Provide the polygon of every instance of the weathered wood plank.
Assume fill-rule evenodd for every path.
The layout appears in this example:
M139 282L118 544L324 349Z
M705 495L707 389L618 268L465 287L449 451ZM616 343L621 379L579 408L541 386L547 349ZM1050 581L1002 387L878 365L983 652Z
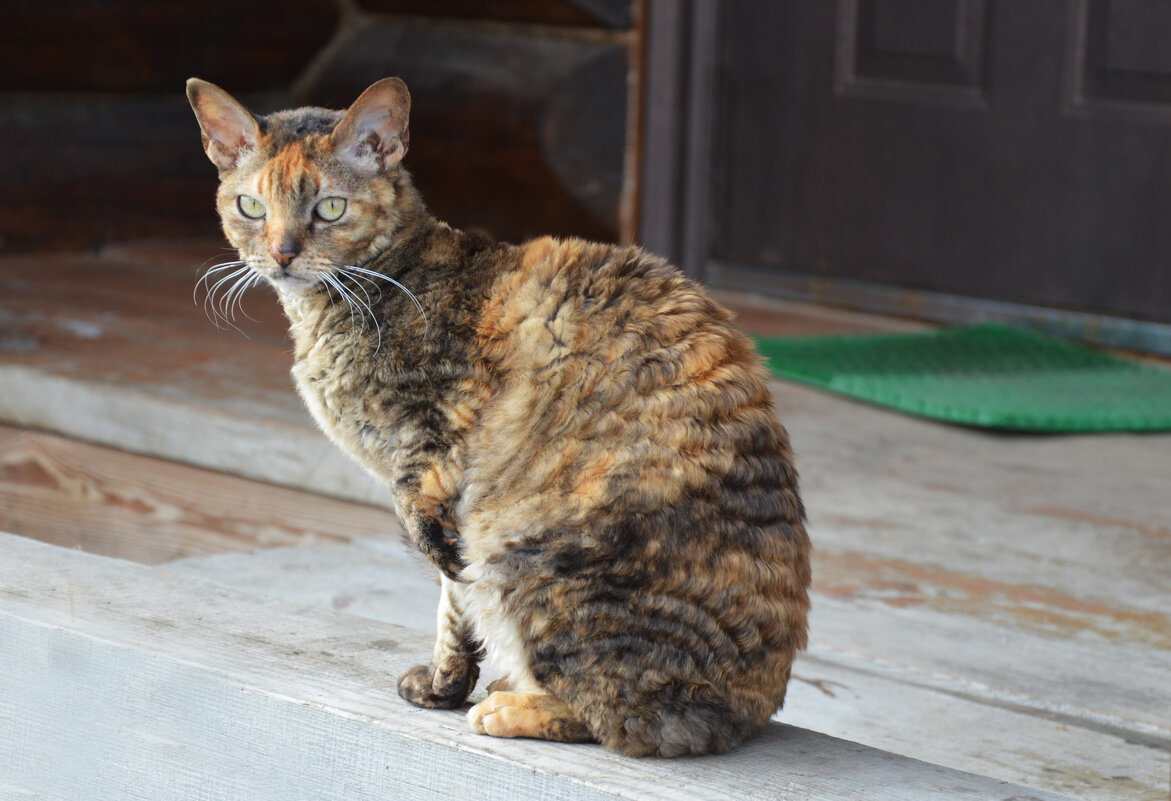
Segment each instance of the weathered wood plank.
M0 529L86 552L149 563L230 551L342 541L382 531L399 531L398 522L389 511L298 492L287 488L87 444L52 435L0 426Z
M805 654L798 658L781 718L787 723L929 762L1067 795L1086 801L1165 801L1171 788L1171 753L1163 743L1136 741L1132 732L1103 727L1072 716L1056 717L1034 707L1004 702L978 693L961 694L939 681L926 686L913 674L857 660L849 667L835 654L819 648L818 655Z
M194 581L179 583L153 568L63 550L11 536L0 536L0 756L8 783L29 792L88 799L265 798L362 799L366 798L719 799L1010 799L1052 801L1059 796L933 766L781 724L773 724L763 736L725 757L667 761L625 759L592 747L498 740L468 733L460 713L414 709L397 697L392 679L403 667L427 657L428 643L406 629L309 609L295 614L278 602Z
M882 666L820 647L799 657L780 719L787 723L928 762L1093 801L1164 801L1171 755L1158 741L1136 742L1136 733L1053 713L1035 704L1011 704L1003 697L974 691L962 682L924 675L906 667ZM403 551L401 544L381 538L354 542L187 559L165 565L165 570L290 601L381 620L424 632L433 632L438 588ZM1012 655L1039 649L1048 656L1053 685L1061 686L1067 671L1063 662L1087 658L1088 652L1061 654L1034 638L1001 643L969 631L959 633L974 640L964 653L992 646ZM850 634L849 623L857 616L852 608L815 596L814 641L829 632ZM937 634L916 620L886 622L902 623L911 636L929 639ZM873 614L857 621L862 630L883 624Z
M0 251L88 247L120 238L213 236L217 225L208 200L215 196L215 172L199 152L199 138L181 93L182 81L174 84L175 94L163 100L124 96L5 95L0 100L0 179L11 189L0 198ZM24 29L7 23L4 29L20 36ZM72 58L56 58L55 63L74 63ZM120 61L103 56L101 62Z
M437 571L418 553L409 549L397 535L360 538L348 543L266 549L262 551L224 553L210 556L185 558L161 565L160 569L173 574L219 584L294 603L300 608L321 608L391 623L430 635L434 635L440 590Z
M357 467L307 422L296 424L170 399L150 391L132 390L111 385L93 385L41 373L35 369L0 366L0 380L7 388L0 395L0 419L22 426L59 431L88 440L291 487L375 505L389 506L386 489ZM78 418L78 409L85 409L87 418Z
M991 620L1060 637L1094 635L1106 642L1146 644L1166 653L1171 646L1171 587L1165 579L1171 569L1171 458L1171 434L1040 437L1000 435L940 425L885 411L779 381L772 388L796 449L816 541L824 554L821 590L836 597L880 603L893 608L917 607Z

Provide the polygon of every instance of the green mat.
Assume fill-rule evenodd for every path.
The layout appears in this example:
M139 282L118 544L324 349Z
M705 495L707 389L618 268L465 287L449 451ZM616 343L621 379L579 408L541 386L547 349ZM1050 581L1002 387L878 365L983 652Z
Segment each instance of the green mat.
M958 424L1024 431L1065 432L1171 430L1171 370L1143 364L1034 333L997 324L987 324L926 333L757 338L758 348L776 375L905 412Z

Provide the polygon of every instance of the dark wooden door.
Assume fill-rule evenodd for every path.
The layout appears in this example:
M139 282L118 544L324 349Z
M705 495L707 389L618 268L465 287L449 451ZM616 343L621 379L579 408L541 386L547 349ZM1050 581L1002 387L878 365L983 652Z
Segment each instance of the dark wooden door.
M717 4L718 51L710 135L713 155L706 249L709 280L789 272L1158 321L1171 320L1171 1L1157 0L788 0L777 2Z

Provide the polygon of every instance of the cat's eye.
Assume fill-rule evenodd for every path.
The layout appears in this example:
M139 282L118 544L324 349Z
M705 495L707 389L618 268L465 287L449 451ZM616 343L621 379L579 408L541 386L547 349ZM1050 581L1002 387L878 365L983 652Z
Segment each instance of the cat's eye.
M264 217L266 213L265 207L261 201L253 197L245 195L240 195L237 199L237 205L240 212L246 217L253 219L258 219Z
M346 208L346 199L338 197L328 197L319 201L315 208L315 212L320 219L329 222L335 221L341 217Z

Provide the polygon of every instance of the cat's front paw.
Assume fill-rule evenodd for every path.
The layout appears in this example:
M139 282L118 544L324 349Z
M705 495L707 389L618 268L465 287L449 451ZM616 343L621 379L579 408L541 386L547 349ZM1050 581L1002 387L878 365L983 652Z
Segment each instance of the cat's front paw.
M417 706L429 708L451 709L463 705L474 686L480 672L477 664L473 663L464 669L450 670L436 670L430 665L418 665L404 672L398 682L398 693L404 699Z

